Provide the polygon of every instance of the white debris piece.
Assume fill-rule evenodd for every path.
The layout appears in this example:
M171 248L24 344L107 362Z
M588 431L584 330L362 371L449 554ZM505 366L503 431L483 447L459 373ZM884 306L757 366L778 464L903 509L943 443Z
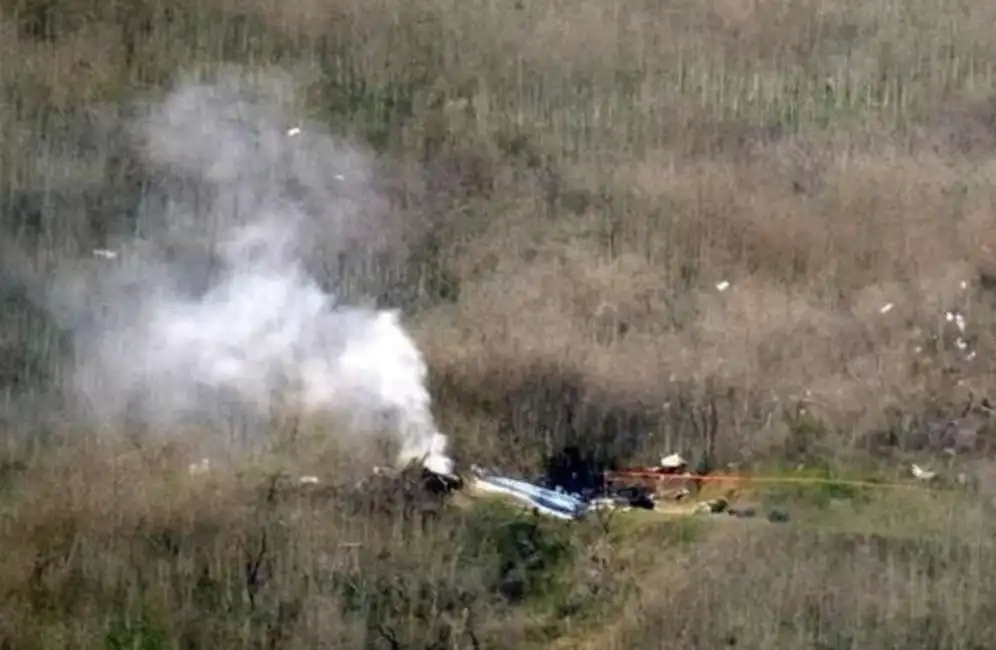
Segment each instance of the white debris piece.
M320 479L316 476L307 475L309 476L301 476L299 479L299 485L316 485L320 483Z
M197 475L207 473L210 469L210 462L208 458L204 458L200 461L195 463L190 464L188 468L188 473L192 475Z
M723 280L715 285L716 289L720 292L726 291L730 286L730 282Z
M880 313L884 315L891 311L894 307L894 303L889 302L891 303L887 303L880 308Z
M614 510L620 508L620 503L615 499L607 497L600 497L589 500L589 508L596 511L605 510ZM630 509L626 506L623 506L623 509Z
M669 469L675 469L683 466L687 464L685 460L678 453L674 453L661 458L660 465L661 467Z
M287 133L288 136L293 137L298 135L301 133L301 129L298 127L293 127L288 130Z
M118 252L113 250L105 249L95 249L93 252L93 256L105 259L116 259L118 256Z
M937 473L932 471L926 470L922 468L915 464L912 464L912 473L915 478L921 480L925 481L929 481L933 479L937 476Z

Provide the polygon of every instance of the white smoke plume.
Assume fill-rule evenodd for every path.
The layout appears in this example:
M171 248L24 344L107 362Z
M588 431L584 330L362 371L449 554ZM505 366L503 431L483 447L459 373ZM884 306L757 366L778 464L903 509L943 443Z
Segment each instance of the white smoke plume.
M435 467L449 468L445 436L439 433L432 414L424 360L394 311L345 306L309 270L309 264L361 246L372 251L385 244L377 216L384 206L375 189L370 157L310 127L292 129L279 108L282 86L229 82L184 86L151 110L136 131L147 163L161 175L144 208L139 235L118 243L98 264L105 267L97 278L59 283L55 302L75 317L77 360L71 383L74 394L103 424L130 422L165 431L189 422L218 424L233 413L255 421L254 431L262 428L277 405L307 412L328 412L349 423L349 430L335 435L367 436L388 432L395 437L402 461L428 455Z

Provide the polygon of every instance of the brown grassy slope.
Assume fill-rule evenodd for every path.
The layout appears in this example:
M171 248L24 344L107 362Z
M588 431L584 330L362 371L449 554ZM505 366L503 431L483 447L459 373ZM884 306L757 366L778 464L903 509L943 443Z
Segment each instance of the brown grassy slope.
M587 545L598 529L512 518L500 511L440 508L389 489L353 492L329 473L322 474L325 485L301 488L294 477L268 476L256 466L191 478L163 447L138 449L106 444L69 444L32 465L5 494L1 537L6 551L0 561L2 609L0 640L7 647L163 648L221 646L261 648L308 647L523 647L550 634L543 626L556 626L558 612L594 607L594 591L611 580Z
M183 71L207 74L221 62L275 63L297 71L301 110L367 138L392 155L400 208L417 230L411 254L380 274L403 279L393 294L423 307L417 316L435 368L463 387L488 374L509 393L533 380L533 362L580 379L580 389L598 403L622 405L657 437L683 437L656 412L683 381L729 397L722 443L728 455L777 443L783 433L775 403L800 400L848 437L891 422L882 414L964 398L951 392L953 372L978 394L986 391L989 305L977 292L960 290L992 256L988 150L995 140L989 89L987 5L932 0L897 8L875 3L760 2L748 9L737 3L523 3L519 6L433 5L416 9L376 3L338 3L327 9L295 3L209 3L196 6L99 3L90 8L8 3L3 35L7 64L2 179L16 232L35 231L49 251L72 254L116 232L142 174L115 139L115 102L155 88ZM979 357L972 369L953 368L948 353L928 358L909 354L943 329L942 310L969 309ZM734 289L721 295L713 287L725 279ZM891 301L897 306L884 318L878 310ZM943 27L922 17L946 15Z
M118 102L157 93L182 72L208 75L222 63L291 68L300 85L297 110L366 139L386 153L395 208L412 223L412 248L358 283L406 302L434 368L442 420L466 453L530 469L556 441L576 436L654 455L667 446L697 452L704 444L682 406L710 396L722 406L717 446L725 458L795 451L807 456L843 456L868 430L889 424L905 435L913 417L990 391L993 307L977 273L993 264L992 184L996 115L993 102L996 8L979 0L726 1L396 2L31 2L0 2L0 189L5 238L33 251L38 268L87 251L121 229L144 172L117 138ZM523 647L544 629L538 609L587 612L588 599L629 602L629 614L610 629L616 647L691 646L981 648L992 638L990 526L982 511L917 500L924 518L961 522L938 542L743 529L710 539L680 563L665 554L652 570L586 552L577 562L572 586L541 605L512 611L499 597L488 559L451 556L468 525L457 517L436 529L407 530L401 518L351 514L334 502L264 505L239 485L208 488L182 483L140 459L110 472L112 451L32 460L3 516L5 637L10 647L393 647L467 647ZM5 386L39 385L58 363L59 339L19 295L5 296L2 332ZM966 311L978 357L969 365L959 362L941 312L956 308ZM250 571L268 530L267 581ZM623 600L633 576L648 578L635 600Z
M778 525L761 520L663 521L658 518L617 515L606 526L533 522L486 509L409 510L382 491L374 501L331 487L296 488L293 479L271 480L255 469L187 477L162 447L138 449L105 443L71 444L46 455L21 474L5 497L0 582L4 614L0 635L8 647L164 648L218 645L258 648L310 647L513 648L671 647L676 643L701 647L791 648L810 647L984 648L992 634L992 509L967 500L912 493L862 506L841 501L824 520Z

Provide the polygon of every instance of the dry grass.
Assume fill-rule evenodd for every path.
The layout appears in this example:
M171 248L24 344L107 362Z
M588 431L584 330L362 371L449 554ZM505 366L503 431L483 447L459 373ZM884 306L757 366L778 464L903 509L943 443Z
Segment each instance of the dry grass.
M741 463L804 462L837 470L869 462L865 444L889 431L900 448L931 422L992 391L996 230L994 226L996 5L978 0L667 0L529 0L404 3L384 0L288 1L1 0L0 5L0 234L30 261L0 264L0 380L11 395L41 394L55 379L66 344L18 286L36 270L82 254L128 228L145 171L120 140L122 103L158 95L183 75L210 76L226 65L290 70L297 85L294 110L370 143L381 152L385 188L406 244L384 263L352 268L346 285L405 306L431 363L439 415L461 453L525 470L568 441L632 459L671 447ZM892 502L822 519L854 524L845 534L759 525L682 535L681 525L652 529L641 564L629 556L643 534L583 532L584 543L523 525L509 549L480 542L481 515L447 512L425 526L397 513L356 512L342 496L277 500L256 493L263 479L225 472L204 482L181 481L156 448L123 451L112 443L78 442L11 446L0 507L0 647L525 647L556 642L566 647L983 648L993 636L992 588L996 565L987 506L915 498L900 527L883 515ZM975 359L965 364L942 312L965 312ZM953 463L973 473L984 501L994 494L989 461L977 453ZM690 417L708 400L720 407L719 428L705 433ZM56 415L43 422L11 421L9 431L71 428ZM520 600L509 597L508 572L519 574ZM984 413L976 434L981 448L991 429ZM563 565L530 565L548 554Z

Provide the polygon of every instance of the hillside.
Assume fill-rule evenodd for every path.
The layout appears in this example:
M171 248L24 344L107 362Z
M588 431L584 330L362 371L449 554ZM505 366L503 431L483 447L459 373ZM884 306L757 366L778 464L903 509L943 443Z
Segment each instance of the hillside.
M366 1L252 0L0 0L0 366L2 454L0 458L0 648L354 648L958 648L988 648L994 633L996 467L991 456L996 296L996 80L996 5L978 0L647 0ZM126 260L175 204L197 204L200 189L189 189L190 156L237 158L222 107L202 118L179 110L204 87L254 106L319 163L271 171L320 208L348 214L342 229L310 233L307 269L347 301L400 309L428 363L434 411L457 459L533 475L566 445L584 448L598 465L651 463L670 450L744 473L907 482L912 461L939 471L941 491L825 487L757 488L748 498L790 511L791 522L626 517L567 525L521 517L500 507L417 507L325 488L303 492L276 484L277 472L318 475L325 485L355 480L367 470L329 432L337 429L284 406L264 428L290 445L206 476L187 476L186 445L238 435L236 421L194 430L124 422L100 431L60 392L85 352L75 337L86 325L51 307L54 289L98 305L93 276L103 249ZM156 244L196 281L214 266L205 241L169 234ZM346 165L346 200L314 190L326 160ZM160 133L135 127L164 105L187 117ZM323 140L352 143L333 156Z

